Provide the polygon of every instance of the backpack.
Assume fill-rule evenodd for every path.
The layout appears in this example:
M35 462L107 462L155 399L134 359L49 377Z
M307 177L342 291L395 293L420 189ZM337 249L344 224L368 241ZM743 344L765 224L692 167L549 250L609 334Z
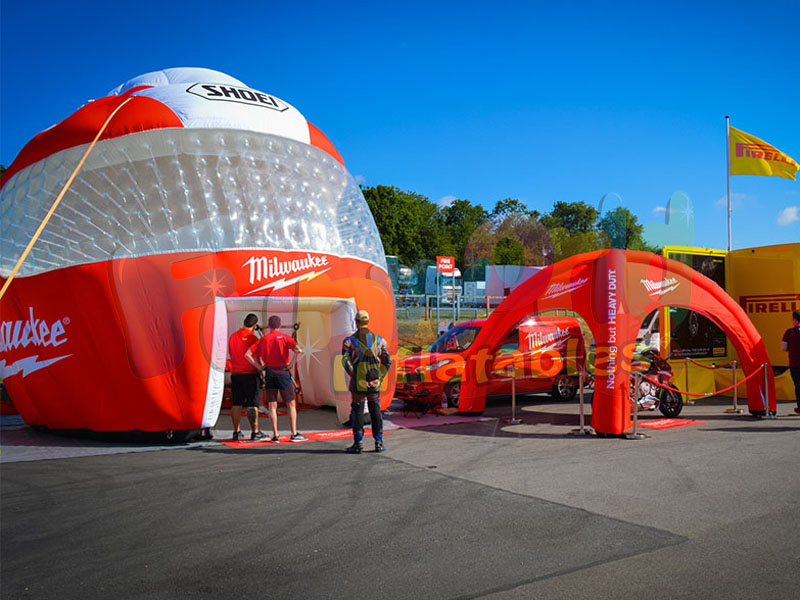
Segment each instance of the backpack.
M354 343L354 347L356 352L356 356L353 367L353 374L351 382L351 391L359 393L369 393L379 391L381 378L380 371L380 359L379 355L381 338L373 333L369 332L365 336L366 346L356 335L350 336ZM379 383L374 387L370 387L367 382L377 380Z

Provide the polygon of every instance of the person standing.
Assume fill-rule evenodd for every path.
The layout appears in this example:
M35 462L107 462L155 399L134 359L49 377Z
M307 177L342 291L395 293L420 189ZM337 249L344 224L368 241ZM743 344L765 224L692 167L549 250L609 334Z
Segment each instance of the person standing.
M351 410L351 421L354 441L353 445L347 448L348 453L361 453L363 449L362 443L364 431L364 403L366 402L370 417L376 452L384 452L382 417L380 410L380 389L382 381L388 371L391 361L384 338L370 331L368 327L369 315L366 310L358 310L355 321L357 330L355 334L344 339L342 349L342 360L346 373L350 376Z
M793 312L792 316L793 320L793 327L787 329L783 336L782 343L782 347L783 351L788 352L789 366L795 389L796 401L795 413L800 414L800 309Z
M251 428L251 441L259 441L266 437L258 428L258 416L256 396L258 377L258 365L246 356L250 347L259 340L254 334L259 318L254 314L250 313L245 317L242 328L229 337L229 350L231 362L231 388L232 402L233 440L241 440L240 424L243 406L247 409L247 415Z
M294 386L291 376L291 369L302 350L291 337L279 331L281 320L279 316L273 315L268 318L269 332L252 345L246 353L246 357L264 370L264 380L269 412L272 423L273 437L269 440L275 443L279 443L279 437L277 423L277 401L279 392L288 409L291 434L290 442L301 442L309 439L297 432L297 415L296 402L294 396Z

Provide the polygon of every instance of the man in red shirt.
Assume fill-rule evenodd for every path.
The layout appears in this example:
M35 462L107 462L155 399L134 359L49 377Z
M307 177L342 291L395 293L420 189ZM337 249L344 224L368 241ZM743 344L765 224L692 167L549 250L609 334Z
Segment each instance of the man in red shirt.
M258 342L258 338L253 334L258 322L258 317L250 312L244 319L243 326L229 338L229 351L231 362L231 384L232 402L233 440L241 439L240 423L243 406L247 408L247 415L251 428L251 441L259 441L267 437L258 429L258 416L256 394L258 379L258 365L246 356L249 348Z
M288 409L291 432L290 442L305 442L307 438L298 433L296 404L294 396L294 384L291 377L291 368L302 350L291 337L279 331L281 324L280 316L272 315L268 319L269 332L260 339L245 354L246 358L264 370L265 374L265 386L269 411L272 422L273 435L270 441L277 443L279 439L277 423L277 399L279 391Z
M797 405L794 410L795 413L800 414L800 310L793 312L793 327L785 331L782 341L782 349L788 353L789 366L794 385Z

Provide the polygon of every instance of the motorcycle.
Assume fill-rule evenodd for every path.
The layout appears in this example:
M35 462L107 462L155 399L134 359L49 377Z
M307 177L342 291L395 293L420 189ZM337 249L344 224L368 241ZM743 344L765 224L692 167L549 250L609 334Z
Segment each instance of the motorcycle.
M675 418L679 415L683 407L682 395L671 389L666 389L660 386L674 387L671 382L673 372L669 362L652 349L648 349L640 354L649 364L639 361L634 361L634 368L641 376L638 380L638 391L635 384L636 378L632 375L631 390L631 400L638 403L638 410L652 411L658 408L665 417Z

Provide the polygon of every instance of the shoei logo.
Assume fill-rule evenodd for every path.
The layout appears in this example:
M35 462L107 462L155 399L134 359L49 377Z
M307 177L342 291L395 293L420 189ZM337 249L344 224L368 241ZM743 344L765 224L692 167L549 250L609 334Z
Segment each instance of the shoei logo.
M188 87L187 92L208 100L233 102L262 107L267 108L281 112L288 110L289 106L285 103L277 98L268 94L247 88L226 85L206 83L198 83Z

